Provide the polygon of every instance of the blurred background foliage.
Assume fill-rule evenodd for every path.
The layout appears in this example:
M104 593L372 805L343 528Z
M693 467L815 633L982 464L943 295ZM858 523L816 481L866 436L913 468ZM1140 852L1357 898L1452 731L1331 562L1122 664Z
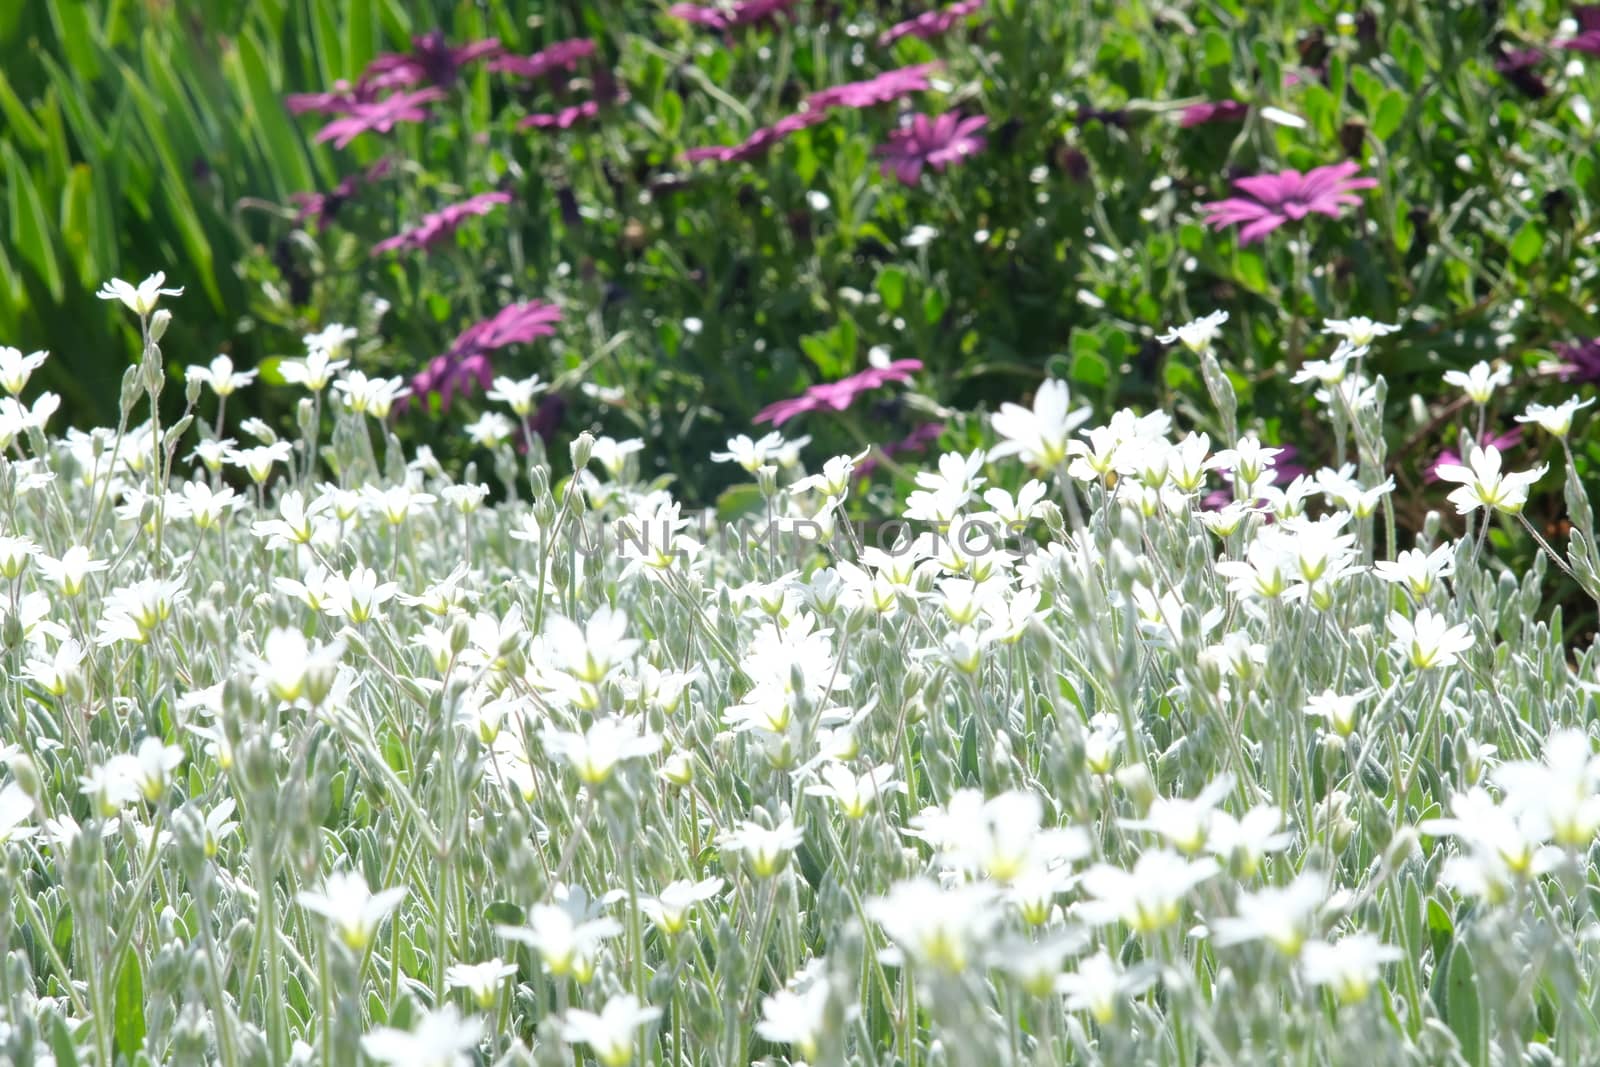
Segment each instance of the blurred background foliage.
M46 373L75 423L114 421L117 379L138 342L125 316L105 313L92 294L103 279L161 271L188 288L164 346L174 372L224 351L247 368L302 354L300 337L333 321L362 327L359 363L371 373L414 375L467 325L518 299L552 299L565 315L557 338L496 354L496 371L557 382L541 425L558 444L585 427L649 440L648 457L692 504L709 501L738 474L705 458L765 404L863 368L873 347L927 364L914 392L885 391L847 419L808 418L785 429L815 434L818 457L944 420L950 447L978 440L958 414L1026 396L1045 375L1064 376L1097 408L1165 405L1195 427L1216 429L1193 362L1153 340L1166 327L1219 308L1232 313L1223 352L1241 402L1269 441L1294 444L1311 467L1330 443L1292 369L1332 348L1319 319L1361 314L1406 326L1377 344L1368 366L1387 377L1391 458L1408 527L1443 499L1422 472L1470 416L1440 381L1441 370L1501 358L1518 368L1518 382L1492 414L1497 431L1529 400L1556 401L1570 390L1544 369L1559 345L1595 337L1600 170L1594 145L1600 59L1554 47L1572 8L1562 2L1255 0L1038 2L991 0L977 16L937 39L877 43L882 29L931 5L887 0L802 0L777 19L719 33L667 15L665 3L519 3L379 0L57 0L0 4L0 168L7 231L0 245L0 342L54 353ZM471 63L427 119L334 150L311 139L326 117L288 113L286 94L327 90L433 29L455 45L494 36L515 54L582 36L597 50L566 79L520 81ZM1199 207L1246 174L1348 160L1381 183L1341 220L1316 219L1249 246L1203 227ZM895 105L836 113L750 162L685 163L685 149L736 142L797 109L806 93L912 63L943 62L932 89ZM986 150L911 187L880 174L874 153L905 111L987 115ZM430 252L372 256L372 246L442 206L496 188L514 200ZM424 405L396 418L396 430L456 456L468 451L459 427L487 405L473 397L444 414ZM300 218L293 195L330 191L383 158L393 169L344 200L326 227ZM518 119L600 98L600 114L569 129L519 130ZM1181 126L1184 106L1226 99L1249 105L1243 121ZM1532 509L1553 530L1561 515L1558 471ZM288 392L257 389L252 399L269 418ZM1587 479L1600 457L1593 437L1576 442ZM1511 463L1530 466L1547 442L1530 436ZM1269 105L1302 122L1267 121Z

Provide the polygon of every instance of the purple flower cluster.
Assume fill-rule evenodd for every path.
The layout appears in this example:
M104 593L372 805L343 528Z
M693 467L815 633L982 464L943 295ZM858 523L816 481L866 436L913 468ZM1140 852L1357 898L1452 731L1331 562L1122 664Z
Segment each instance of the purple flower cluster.
M1240 244L1250 244L1288 222L1296 222L1313 213L1338 218L1344 207L1358 205L1360 200L1352 191L1377 186L1376 178L1354 176L1359 170L1359 164L1343 162L1302 173L1294 169L1240 179L1232 183L1242 195L1204 204L1207 215L1206 222L1215 229L1243 223Z
M559 42L528 56L505 54L499 55L490 60L489 69L495 71L530 80L545 77L557 72L574 70L580 61L594 54L596 45L591 39L578 38Z
M1561 359L1559 374L1563 382L1572 382L1589 383L1600 382L1600 338L1593 338L1574 344L1559 343L1555 346Z
M369 184L386 175L393 168L389 158L381 158L364 171L345 176L331 192L296 192L290 194L290 201L297 206L296 223L302 223L315 218L319 230L326 226L363 185Z
M405 53L384 53L371 62L361 77L361 84L374 89L396 89L422 84L448 89L454 84L462 67L476 60L500 55L504 49L497 39L487 39L456 47L449 46L443 34L436 30L412 39L412 51Z
M945 7L924 13L890 27L878 37L879 46L887 46L904 37L915 37L925 40L944 35L983 7L984 0L963 0Z
M1240 121L1249 113L1248 105L1234 100L1199 103L1184 108L1180 116L1179 127L1188 128L1210 123Z
M806 111L787 116L771 126L759 128L739 144L723 146L712 146L689 149L685 152L685 157L689 162L712 161L725 162L748 161L761 157L775 145L795 132L820 123L825 117L825 113Z
M955 111L935 117L921 114L913 115L908 124L890 134L888 142L878 147L877 153L882 159L881 170L885 178L892 174L903 184L915 186L925 166L941 172L947 167L983 150L987 142L976 133L987 124L987 118L981 115L964 118Z
M496 206L509 203L512 199L509 193L497 191L479 194L468 199L448 206L437 212L426 215L418 225L378 243L371 251L374 256L393 250L410 249L424 250L452 234L469 217L486 215Z
M806 109L820 111L835 107L862 109L896 101L913 93L928 90L931 86L930 75L941 68L941 63L931 62L891 70L865 80L835 86L810 94L805 100Z
M910 454L921 454L938 441L945 428L943 423L935 422L923 424L915 428L903 439L878 446L878 452L887 457ZM857 481L863 480L875 472L880 464L877 456L870 456L855 466L854 476Z
M422 399L434 393L439 393L442 409L447 410L455 393L489 388L494 376L489 353L513 344L529 343L538 338L552 336L561 317L559 307L542 301L534 300L507 306L492 317L472 325L459 335L448 351L435 358L411 380L412 394Z
M772 126L759 128L738 144L688 149L684 157L690 162L711 161L724 162L747 161L758 158L791 134L824 121L826 111L831 107L863 108L896 100L911 93L929 88L928 74L940 66L934 62L889 71L868 80L836 86L812 94L807 98L803 109L780 120Z
M349 113L325 125L313 138L318 143L333 141L335 148L345 148L359 135L366 132L389 133L399 122L422 122L427 118L429 105L445 98L445 91L436 87L430 87L413 92L393 94L375 103L355 105Z
M1592 55L1600 56L1600 4L1580 4L1575 6L1574 11L1579 27L1579 33L1574 37L1556 42L1557 46L1564 49L1583 52Z
M798 396L777 402L761 410L753 419L758 423L770 421L775 427L799 415L816 410L828 409L841 412L849 408L857 396L890 383L908 381L913 373L923 368L922 361L914 359L895 360L883 367L870 367L838 381L811 386Z
M738 28L753 26L766 21L772 21L796 4L799 0L740 0L734 3L725 5L702 5L687 3L676 3L666 11L669 16L724 32Z
M599 100L589 100L582 103L564 108L554 113L531 114L519 121L518 127L522 129L569 129L581 121L590 120L598 116L600 108Z

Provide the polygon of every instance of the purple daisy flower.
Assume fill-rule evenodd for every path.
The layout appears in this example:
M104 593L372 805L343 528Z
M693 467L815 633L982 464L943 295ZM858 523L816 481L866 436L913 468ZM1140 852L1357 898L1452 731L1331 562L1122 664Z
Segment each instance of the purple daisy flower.
M1431 484L1441 480L1437 472L1439 467L1449 465L1464 465L1463 459L1453 449L1444 449L1424 470L1424 482ZM1502 452L1521 444L1523 436L1523 426L1517 426L1502 434L1490 437L1481 444L1486 448L1492 447Z
M430 87L415 92L394 94L375 103L355 106L350 114L336 119L324 126L313 138L318 143L333 141L335 148L346 148L358 135L367 132L389 133L399 122L421 122L427 118L429 104L444 99L446 95L442 89Z
M1600 56L1600 4L1580 4L1575 6L1574 11L1579 27L1577 36L1556 42L1556 46L1564 49L1578 51L1593 55Z
M491 59L488 69L526 79L537 79L558 71L569 71L575 69L580 61L594 54L596 47L592 39L576 38L555 43L540 51L528 56L502 54Z
M772 20L795 5L799 0L742 0L734 3L719 5L700 5L688 3L679 3L669 7L667 15L719 31L756 25L762 22Z
M903 185L917 184L925 165L941 172L951 164L983 150L987 142L976 133L987 124L987 117L982 115L963 118L958 112L949 112L936 118L923 114L913 115L908 124L892 132L887 142L877 147L876 154L882 157L881 171L886 178L892 173Z
M1557 343L1556 349L1561 359L1558 369L1558 374L1563 382L1600 382L1600 338L1592 338L1576 344Z
M943 8L927 12L892 26L880 35L877 43L881 46L887 46L904 37L914 37L927 40L944 35L968 17L982 8L984 0L963 0Z
M388 238L374 246L371 254L375 256L391 250L408 249L425 249L452 234L468 217L485 215L496 206L509 203L512 199L509 193L496 191L479 194L464 201L449 205L437 212L425 215L417 226Z
M921 454L939 439L945 428L943 423L935 422L921 424L899 441L879 446L879 451L888 456L907 454ZM854 477L857 481L865 479L875 472L880 464L877 456L870 456L855 466Z
M569 129L579 122L595 118L599 113L600 105L597 100L591 100L562 109L556 113L534 114L525 117L517 124L520 129Z
M810 94L806 99L806 109L820 111L835 107L861 109L895 101L915 92L925 91L930 88L929 75L939 69L941 64L935 62L915 65L888 71L866 80L838 85Z
M1544 61L1544 55L1540 50L1529 48L1501 52L1494 61L1494 69L1508 82L1531 99L1542 99L1549 94L1549 86L1537 71Z
M770 421L776 427L798 415L825 408L841 412L849 408L857 396L892 382L907 382L913 373L923 368L922 361L914 359L895 360L883 367L873 366L838 381L811 386L798 396L774 403L758 412L753 421L757 423Z
M447 410L455 393L487 388L492 384L493 370L489 353L512 344L528 343L538 338L552 336L561 317L559 307L542 301L534 300L508 306L489 319L473 324L461 333L446 353L436 357L411 380L413 397L422 398L436 392L440 395L441 408Z
M1180 116L1180 127L1187 128L1217 122L1232 122L1242 120L1248 113L1249 107L1242 102L1231 100L1208 102L1192 105L1183 109Z
M1313 213L1337 218L1344 207L1358 205L1360 200L1352 191L1377 186L1377 179L1355 176L1360 166L1352 161L1312 169L1304 173L1291 169L1275 174L1259 175L1237 180L1233 184L1243 195L1201 205L1208 213L1205 221L1215 230L1242 223L1241 244L1251 244L1286 223L1298 221Z
M346 79L335 80L333 90L317 93L290 94L285 99L286 106L292 114L318 113L334 115L344 114L364 105L369 105L377 101L379 94L376 88L360 84L352 86Z
M819 123L826 117L823 111L804 111L783 118L773 125L755 130L741 144L692 148L685 151L684 156L688 162L714 161L723 162L749 161L758 158L793 133Z
M382 53L371 62L361 77L361 83L374 89L400 88L421 84L447 88L453 85L462 67L475 60L499 55L504 49L497 39L487 39L456 47L449 47L442 32L435 30L413 39L410 53Z
M290 194L290 201L299 209L295 220L297 224L302 224L315 217L319 230L325 227L362 186L375 181L386 175L393 165L387 157L378 160L363 172L346 175L331 192L296 192Z

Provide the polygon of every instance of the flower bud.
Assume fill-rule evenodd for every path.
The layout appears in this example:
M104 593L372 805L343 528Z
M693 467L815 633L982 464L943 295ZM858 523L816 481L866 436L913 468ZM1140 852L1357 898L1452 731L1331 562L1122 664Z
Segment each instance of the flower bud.
M149 338L152 343L160 342L172 320L172 315L169 310L162 308L155 311L150 320L149 327Z
M574 471L582 470L586 468L592 456L595 440L591 433L583 431L570 444L570 454Z

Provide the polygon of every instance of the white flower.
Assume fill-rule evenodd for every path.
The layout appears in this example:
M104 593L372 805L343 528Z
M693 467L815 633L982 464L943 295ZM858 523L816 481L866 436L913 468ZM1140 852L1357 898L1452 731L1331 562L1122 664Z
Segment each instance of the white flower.
M206 482L197 479L184 482L182 497L188 516L198 529L207 530L219 527L225 515L244 506L247 502L228 485L214 491Z
M397 376L386 379L369 378L360 370L350 370L334 384L334 389L343 395L348 409L355 414L363 414L379 420L388 419L395 401L411 395L411 389L403 387L403 379Z
M1066 1008L1075 1011L1088 1011L1095 1021L1103 1026L1113 1021L1119 1001L1143 992L1155 983L1158 973L1153 967L1142 966L1126 971L1103 949L1083 961L1075 972L1062 975L1056 980L1056 990L1066 996Z
M580 780L587 786L596 787L610 779L619 762L652 755L660 749L663 739L657 734L641 731L637 721L616 717L609 717L596 720L582 733L556 730L547 726L543 735L544 747L553 757L574 767Z
M328 579L328 596L322 610L328 615L343 618L355 625L363 624L376 616L381 606L395 597L399 589L395 582L380 582L374 568L358 566L347 577L335 574Z
M1551 406L1532 402L1528 407L1525 414L1516 416L1516 421L1520 423L1537 423L1544 431L1559 438L1564 438L1570 433L1574 414L1578 411L1595 403L1594 396L1582 401L1573 396L1559 405Z
M0 387L13 396L19 395L25 387L33 371L43 365L47 358L48 352L36 351L25 355L18 349L6 346L0 346Z
M29 679L50 695L59 698L65 695L75 680L81 677L85 651L76 640L68 639L61 642L49 658L30 658L24 665L23 676Z
M831 762L823 765L819 772L822 781L807 787L806 794L834 799L847 819L858 820L864 817L879 797L886 793L904 790L903 785L892 778L895 768L888 764L877 766L858 776L843 764Z
M1481 406L1487 404L1496 389L1510 383L1512 375L1511 368L1503 363L1493 367L1490 363L1480 361L1472 366L1469 371L1448 370L1443 373L1444 382L1462 389L1473 402Z
M1548 837L1566 849L1587 849L1600 829L1600 756L1595 755L1588 736L1579 729L1554 729L1546 741L1542 761L1507 761L1494 770L1493 779L1505 792L1505 808L1526 820L1527 830L1537 839Z
M257 485L264 483L270 475L275 464L287 463L292 453L292 445L286 441L279 441L269 445L261 445L243 449L227 449L224 453L224 461L245 471Z
M1519 513L1526 502L1529 488L1543 476L1549 466L1543 464L1535 470L1517 473L1503 474L1501 470L1501 454L1498 448L1491 445L1486 449L1473 445L1466 465L1440 464L1434 472L1441 480L1460 483L1460 487L1449 493L1447 498L1456 505L1459 514L1465 514L1482 507L1509 513Z
M1229 313L1225 311L1215 311L1203 317L1173 328L1167 333L1158 336L1157 340L1164 344L1180 342L1192 352L1199 353L1210 349L1220 334L1220 327L1229 320Z
M483 1025L477 1018L463 1018L454 1005L446 1004L443 1008L427 1012L411 1032L383 1026L362 1037L362 1050L374 1060L397 1067L468 1067L477 1061L473 1054L483 1036Z
M686 928L690 909L697 904L713 898L722 890L724 883L721 878L713 877L696 882L681 880L669 883L657 897L641 899L640 906L652 923L663 932L670 935L680 933Z
M316 531L315 519L319 514L328 510L329 501L324 497L317 498L308 505L302 493L297 490L292 490L279 497L278 508L281 518L254 522L252 526L252 535L267 540L267 548L278 549L310 544Z
M339 323L331 323L319 332L302 336L302 340L310 354L323 356L327 360L335 360L346 353L350 342L356 339L359 331ZM340 362L339 367L345 365Z
M446 971L445 979L447 987L466 989L480 1009L487 1010L492 1007L501 984L504 979L517 973L517 964L502 961L498 956L487 961L475 964L453 964Z
M519 380L502 376L493 379L492 387L485 395L487 399L507 404L518 418L525 418L532 414L535 397L549 389L549 384L544 382L536 374L528 378Z
M0 535L0 577L8 581L14 581L21 575L28 563L39 555L39 547L30 538L11 535Z
M1218 873L1220 868L1216 861L1208 857L1191 862L1169 850L1153 850L1141 854L1131 871L1108 864L1098 864L1084 873L1080 885L1090 898L1077 905L1078 914L1087 922L1098 926L1120 921L1139 933L1148 933L1168 927L1180 920L1182 899L1197 885Z
M278 627L270 631L263 644L263 650L255 669L255 678L275 700L293 702L307 697L315 703L327 693L333 682L343 649L339 643L327 646L311 646L300 630L286 627Z
M466 435L475 444L483 448L495 449L509 441L516 432L517 424L510 418L502 413L493 411L484 413L463 428Z
M1036 467L1053 468L1066 461L1071 434L1091 416L1089 407L1071 408L1070 388L1065 381L1048 379L1036 391L1032 410L1013 403L1003 403L991 420L994 431L1003 440L989 451L990 458L996 459L1009 455L1018 455L1024 462Z
M1474 640L1470 627L1465 624L1450 626L1447 618L1425 608L1418 611L1415 620L1410 620L1398 612L1392 612L1388 619L1388 628L1393 637L1391 648L1400 653L1417 669L1427 669L1450 666L1458 661L1460 653L1473 646Z
M938 236L939 230L927 225L919 224L912 227L909 233L903 238L902 243L906 248L918 249L925 246Z
M1342 1002L1351 1003L1363 1000L1380 977L1382 965L1399 959L1402 955L1398 949L1381 943L1375 935L1362 932L1347 936L1332 944L1320 941L1306 942L1301 951L1301 974L1310 985L1329 986Z
M660 1017L659 1008L641 1005L638 999L630 993L611 998L598 1014L575 1008L567 1012L562 1024L562 1036L567 1042L587 1044L604 1067L625 1067L632 1060L636 1030Z
M1164 838L1168 844L1191 856L1205 850L1216 807L1233 789L1236 779L1230 774L1224 773L1211 782L1193 799L1178 797L1155 797L1144 819L1121 819L1122 827L1154 832Z
M1373 564L1373 573L1382 580L1404 586L1413 597L1420 600L1429 595L1438 579L1453 575L1455 562L1452 546L1445 543L1426 553L1419 549L1410 549L1401 552L1394 561L1378 561Z
M600 908L581 887L557 886L556 903L536 905L529 911L527 926L498 926L497 931L502 937L534 947L553 976L562 977L570 974L585 984L593 972L596 954L602 942L622 932L622 927L615 919L600 915Z
M1333 319L1324 320L1324 333L1340 336L1353 346L1365 347L1370 345L1374 339L1397 332L1401 326L1377 322L1366 317L1356 316L1345 320Z
M752 439L748 435L740 434L728 440L726 452L712 452L709 457L715 462L735 462L747 472L753 474L761 467L773 461L785 445L782 435L776 432L771 432L758 439Z
M1237 903L1237 917L1219 919L1212 923L1216 945L1225 946L1263 939L1286 956L1298 957L1311 930L1311 922L1326 901L1326 881L1323 875L1307 871L1300 874L1286 887L1268 886L1254 892L1242 893Z
M218 354L208 366L192 365L186 369L186 380L198 381L210 387L214 394L221 398L226 398L255 379L259 370L237 371L231 358L225 354Z
M753 873L760 878L770 877L781 871L787 862L790 854L803 840L803 832L786 818L776 827L768 828L751 821L743 821L737 829L726 831L718 840L719 847L725 850L742 852Z
M385 919L396 909L407 894L406 887L395 887L372 894L364 877L355 872L337 871L327 877L320 892L301 891L296 898L302 907L329 920L336 934L347 947L358 952L366 948Z
M806 1060L813 1061L819 1057L821 1039L828 1033L827 1015L831 991L821 960L813 960L807 967L791 978L788 987L764 998L762 1006L762 1018L756 1025L756 1033L767 1041L789 1045ZM851 1005L845 1014L853 1014L855 1005Z
M113 279L105 283L100 291L96 294L99 298L120 300L125 306L142 317L149 317L154 310L161 296L182 296L183 288L162 288L165 281L165 273L159 271L146 278L136 287L121 279Z
M985 944L1002 915L995 907L996 896L993 888L980 883L960 884L947 888L925 878L895 883L888 895L866 902L867 915L879 923L898 948L915 964L954 975L965 971Z
M128 756L122 755L93 767L79 779L81 790L90 800L96 816L108 820L116 817L123 808L139 799L141 791L129 773Z
M913 819L910 834L921 838L939 850L943 863L1006 884L1031 872L1051 869L1089 854L1089 842L1084 830L1071 826L1043 828L1043 801L1036 793L1014 790L986 799L976 788L958 790L943 808L929 808Z
M348 364L348 360L333 360L326 349L313 347L304 360L285 360L280 363L278 369L280 377L288 384L299 384L311 392L319 392L328 386L334 374L344 369Z
M602 436L595 439L591 454L592 460L599 463L611 479L620 480L628 457L643 450L644 444L641 439L616 440L608 436Z
M1365 689L1352 694L1340 695L1331 687L1310 697L1304 709L1304 714L1323 719L1329 728L1340 737L1348 737L1355 729L1358 705L1375 693L1373 689Z
M35 802L17 782L8 782L0 791L0 848L8 843L25 840L37 833L37 827L25 824L35 813Z

